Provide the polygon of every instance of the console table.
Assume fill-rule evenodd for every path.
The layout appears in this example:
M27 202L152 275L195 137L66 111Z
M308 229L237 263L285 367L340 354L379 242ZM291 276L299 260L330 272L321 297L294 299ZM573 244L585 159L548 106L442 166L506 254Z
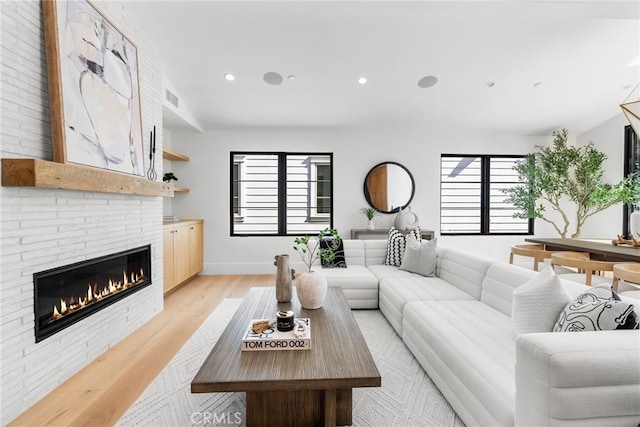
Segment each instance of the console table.
M351 229L351 239L359 239L363 236L372 236L375 238L386 238L389 232L389 229L376 229L372 230L366 229ZM421 229L421 233L422 239L427 240L432 240L435 236L434 231ZM400 231L405 235L408 231Z
M616 246L610 243L603 241L601 242L589 240L565 238L525 238L525 241L545 245L545 250L566 251L574 251L589 252L592 259L608 261L635 262L640 262L640 248L634 248L629 246L621 245Z

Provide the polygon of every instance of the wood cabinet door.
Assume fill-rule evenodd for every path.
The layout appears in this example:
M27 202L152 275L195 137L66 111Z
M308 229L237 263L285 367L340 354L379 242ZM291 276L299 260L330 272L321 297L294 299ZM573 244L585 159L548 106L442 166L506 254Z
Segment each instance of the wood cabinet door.
M203 269L203 224L194 224L189 226L189 276L195 275Z
M175 228L173 236L174 248L173 246L174 254L173 258L174 262L174 275L175 283L178 284L189 278L189 225Z
M163 229L163 290L164 294L175 286L174 273L174 238L173 240L174 229Z

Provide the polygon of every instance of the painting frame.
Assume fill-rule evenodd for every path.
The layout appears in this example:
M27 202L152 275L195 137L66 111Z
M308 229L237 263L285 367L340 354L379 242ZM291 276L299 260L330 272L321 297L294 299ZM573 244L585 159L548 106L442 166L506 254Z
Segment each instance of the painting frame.
M42 0L51 118L53 161L61 163L72 163L141 177L145 175L138 53L137 46L90 2L86 0Z

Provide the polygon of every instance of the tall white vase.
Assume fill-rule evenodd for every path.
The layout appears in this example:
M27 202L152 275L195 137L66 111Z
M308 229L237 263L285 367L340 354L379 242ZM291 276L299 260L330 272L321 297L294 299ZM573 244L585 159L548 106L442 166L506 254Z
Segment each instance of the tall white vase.
M311 272L307 272L297 275L294 281L297 295L302 307L306 309L317 309L321 307L326 297L327 291L327 283L326 278L321 274L313 271Z

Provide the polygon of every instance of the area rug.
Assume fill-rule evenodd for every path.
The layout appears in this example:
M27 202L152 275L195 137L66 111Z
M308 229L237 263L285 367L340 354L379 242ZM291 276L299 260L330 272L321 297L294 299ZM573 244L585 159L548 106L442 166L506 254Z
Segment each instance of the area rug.
M386 426L465 426L381 313L377 310L354 310L353 312L382 376L382 388L357 388L353 390L353 426ZM225 299L221 303L119 421L118 426L244 426L245 393L190 394L190 383L240 303L242 299Z

